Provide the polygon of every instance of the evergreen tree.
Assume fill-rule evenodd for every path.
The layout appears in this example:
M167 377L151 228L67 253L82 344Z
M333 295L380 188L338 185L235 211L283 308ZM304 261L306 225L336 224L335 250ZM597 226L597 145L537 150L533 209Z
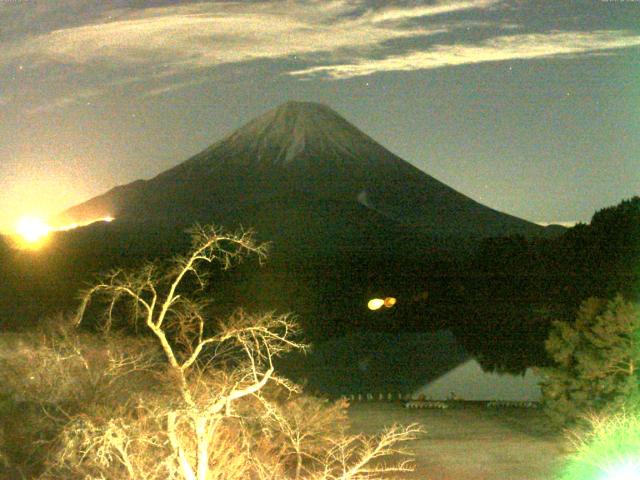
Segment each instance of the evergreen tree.
M604 413L617 410L623 405L633 405L634 401L640 399L639 371L640 361L640 306L627 301L620 295L610 301L591 297L581 304L575 322L555 321L545 345L546 349L555 365L551 367L540 369L543 380L541 384L546 411L555 421L565 424L575 423L581 416L589 412Z

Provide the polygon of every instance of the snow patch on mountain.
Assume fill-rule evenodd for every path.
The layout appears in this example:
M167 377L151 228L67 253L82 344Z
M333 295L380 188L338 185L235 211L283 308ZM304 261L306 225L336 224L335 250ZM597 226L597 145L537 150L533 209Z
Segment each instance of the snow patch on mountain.
M376 155L372 153L382 149L374 141L327 106L311 102L287 102L279 107L271 110L250 122L218 144L227 149L245 152L256 162L277 165L290 165L300 158L315 158L319 163L330 157L340 158L344 165L367 163ZM385 162L398 163L391 154L386 151Z
M291 142L287 147L284 155L284 159L285 163L290 163L299 155L305 150L306 140L304 135L297 134L294 132L293 138Z
M371 209L375 209L371 203L368 198L368 196L366 190L362 190L357 196L357 201L364 206Z

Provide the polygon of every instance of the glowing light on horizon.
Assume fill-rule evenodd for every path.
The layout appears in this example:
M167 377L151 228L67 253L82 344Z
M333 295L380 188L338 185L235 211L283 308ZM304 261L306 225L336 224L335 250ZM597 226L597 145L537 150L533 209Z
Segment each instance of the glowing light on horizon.
M92 224L98 222L112 222L115 218L111 216L107 216L80 223L76 223L54 227L50 225L45 221L40 218L29 216L21 218L17 223L15 228L15 232L19 240L20 245L27 248L34 249L41 247L45 239L53 232L67 231Z
M67 231L71 230L92 224L98 222L112 222L115 218L111 216L105 216L105 217L94 219L87 222L75 223L69 224L62 226L56 227L52 227L52 231Z
M375 298L368 301L367 307L371 310L375 311L383 307L390 308L394 306L397 302L396 298L392 297L386 297L385 299Z
M16 232L23 240L29 244L36 244L44 238L50 233L51 227L46 222L39 218L35 217L23 217L18 222L16 226Z

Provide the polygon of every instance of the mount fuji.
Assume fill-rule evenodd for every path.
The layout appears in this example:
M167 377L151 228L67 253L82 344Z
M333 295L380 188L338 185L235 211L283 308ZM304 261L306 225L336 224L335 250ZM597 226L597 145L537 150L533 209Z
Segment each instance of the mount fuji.
M150 223L187 225L195 222L253 226L268 239L281 244L306 242L354 247L366 243L373 246L379 238L379 249L390 238L420 237L425 238L477 238L518 234L528 236L545 235L545 228L516 217L489 208L458 192L390 152L326 105L307 102L288 102L251 121L233 133L180 164L148 180L139 180L113 189L65 211L55 219L56 223L80 223L107 216L132 224Z

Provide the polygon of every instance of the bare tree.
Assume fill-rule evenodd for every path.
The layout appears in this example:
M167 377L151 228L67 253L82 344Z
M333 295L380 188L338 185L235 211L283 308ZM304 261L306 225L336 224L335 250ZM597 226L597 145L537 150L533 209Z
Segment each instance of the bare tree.
M106 411L75 415L60 435L59 446L42 478L104 478L206 480L219 479L274 478L343 479L372 479L409 469L409 463L402 461L387 465L375 463L379 458L402 452L393 446L400 442L413 439L420 430L414 425L405 428L393 427L376 440L350 436L329 426L328 418L340 418L336 409L324 409L300 396L300 387L275 373L274 359L285 352L307 348L299 339L299 327L289 315L262 314L254 315L239 310L212 329L207 324L207 301L193 291L203 292L208 279L203 265L217 261L227 269L250 253L265 258L266 247L256 242L251 232L225 233L213 227L195 227L191 254L176 259L165 268L150 263L135 271L115 270L83 293L76 319L78 325L84 321L90 301L101 297L107 309L100 325L108 335L119 320L117 314L122 301L130 306L130 320L147 329L160 347L164 361L144 370L162 381L159 387L138 392L133 384L126 401ZM140 368L142 359L130 355L119 357L111 352L114 371L126 372ZM306 426L303 419L306 411L311 421ZM289 408L284 408L282 398L289 400Z
M101 337L77 330L69 317L59 315L42 320L37 329L18 334L4 333L0 336L0 458L0 478L35 478L42 469L46 455L53 441L65 426L81 412L87 413L95 408L112 410L113 405L126 407L131 385L136 385L136 391L156 390L159 383L148 374L157 364L159 350L147 339L113 335Z

